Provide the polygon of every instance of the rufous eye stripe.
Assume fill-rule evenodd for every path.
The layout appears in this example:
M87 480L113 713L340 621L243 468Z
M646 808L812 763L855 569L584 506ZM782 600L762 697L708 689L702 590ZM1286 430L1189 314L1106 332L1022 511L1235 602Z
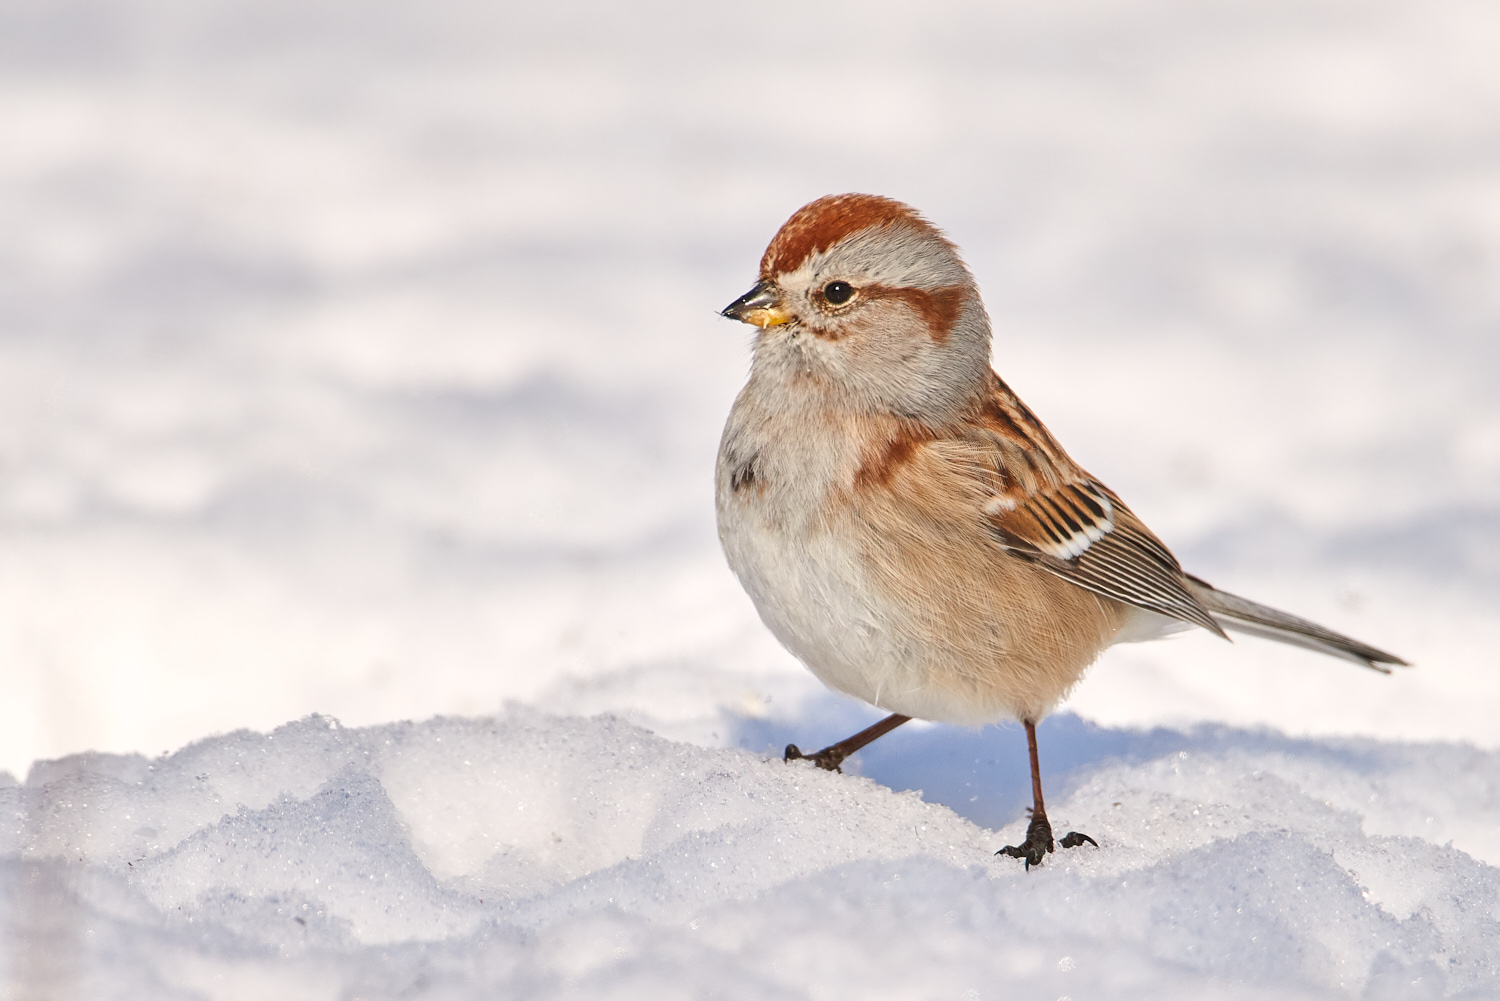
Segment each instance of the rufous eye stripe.
M945 339L957 323L969 290L963 286L953 285L930 290L907 287L895 287L877 284L870 284L859 289L860 296L868 300L895 299L904 302L920 317L934 340L941 341Z

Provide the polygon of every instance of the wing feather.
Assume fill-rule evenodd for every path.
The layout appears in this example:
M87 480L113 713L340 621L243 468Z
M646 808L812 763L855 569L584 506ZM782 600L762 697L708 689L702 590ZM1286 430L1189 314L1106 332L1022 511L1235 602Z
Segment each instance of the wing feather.
M1036 417L998 377L994 378L975 415L948 435L931 436L926 444L973 485L981 519L997 543L1010 553L1074 585L1112 599L1194 624L1225 637L1224 630L1189 588L1177 559L1114 493L1075 464Z
M1129 510L1096 481L1087 479L1014 499L1014 506L987 516L992 533L1006 550L1069 582L1102 595L1195 624L1222 636L1223 630L1188 589L1179 563Z
M1195 624L1223 637L1223 630L1190 589L1175 557L1113 493L1075 464L1023 403L996 377L976 419L956 436L937 446L944 456L976 484L980 493L980 514L995 539L1009 552L1075 585L1104 596Z

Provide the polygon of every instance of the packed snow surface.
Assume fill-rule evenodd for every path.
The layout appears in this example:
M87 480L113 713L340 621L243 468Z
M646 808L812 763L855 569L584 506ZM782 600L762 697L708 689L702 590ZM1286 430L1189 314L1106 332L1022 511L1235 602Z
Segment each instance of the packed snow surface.
M1080 0L700 3L54 0L0 7L0 998L993 997L1496 997L1500 850L1500 74L1494 0ZM781 746L821 747L877 717L826 692L769 637L717 551L709 475L720 426L746 370L749 330L714 314L750 286L764 242L806 200L856 189L913 203L961 245L996 324L995 366L1083 465L1126 498L1193 572L1226 589L1326 623L1415 662L1392 678L1265 642L1197 635L1110 651L1040 734L1053 822L1098 839L1028 872L993 851L1020 839L1029 790L1021 732L904 726L831 775L779 761Z
M1050 810L1055 821L1090 832L1100 843L1053 856L1032 872L992 852L1022 838L1022 819L991 831L964 796L940 806L867 777L832 774L757 753L672 742L614 718L557 717L519 708L492 719L443 719L349 730L319 716L274 730L210 738L164 758L86 754L36 766L26 786L0 790L9 971L41 996L103 998L598 998L1415 997L1494 997L1500 990L1500 870L1479 859L1500 860L1500 755L1449 745L1393 745L1363 740L1309 742L1222 728L1186 733L1102 731L1065 716L1042 731L1096 755ZM927 730L903 741L941 780L943 738ZM1014 798L1027 779L1008 789L993 770L970 786L977 798ZM948 750L997 755L1015 748L970 735Z

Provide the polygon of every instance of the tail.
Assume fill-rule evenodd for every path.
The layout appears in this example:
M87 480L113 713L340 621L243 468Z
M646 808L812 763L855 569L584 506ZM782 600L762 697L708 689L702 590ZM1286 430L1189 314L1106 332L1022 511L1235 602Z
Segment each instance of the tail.
M1407 662L1395 656L1300 618L1215 589L1207 583L1189 575L1184 575L1188 590L1223 628L1266 638L1346 659L1383 673L1392 673L1388 665L1407 666Z

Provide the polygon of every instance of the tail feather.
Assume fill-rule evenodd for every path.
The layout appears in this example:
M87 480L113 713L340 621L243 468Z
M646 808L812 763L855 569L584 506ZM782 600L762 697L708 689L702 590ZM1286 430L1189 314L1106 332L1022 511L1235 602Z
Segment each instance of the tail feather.
M1389 665L1408 666L1407 661L1301 618L1216 589L1191 575L1185 575L1189 591L1223 628L1278 641L1349 660L1383 673L1391 673Z

